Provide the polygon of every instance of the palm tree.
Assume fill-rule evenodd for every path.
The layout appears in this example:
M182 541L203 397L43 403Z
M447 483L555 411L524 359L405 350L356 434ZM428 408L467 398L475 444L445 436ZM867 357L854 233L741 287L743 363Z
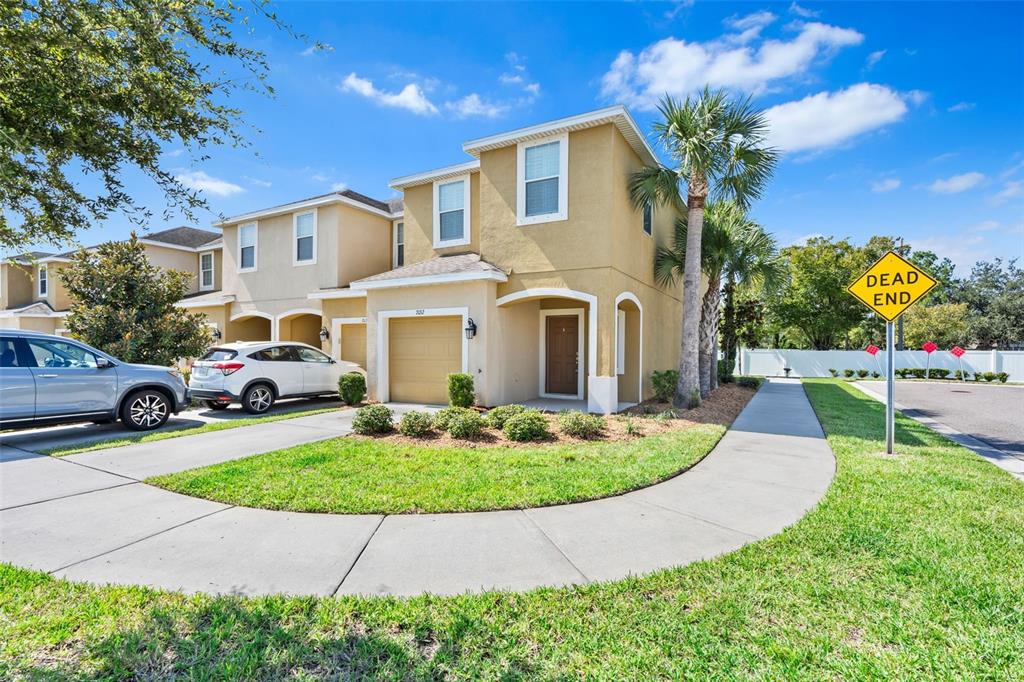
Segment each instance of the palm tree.
M700 302L700 258L705 204L709 196L733 199L744 208L761 194L774 169L778 153L764 144L768 126L764 113L752 106L750 98L735 100L724 91L712 91L706 88L699 96L680 102L666 94L659 106L660 119L652 127L653 132L671 159L674 167L645 167L630 176L629 187L632 201L638 209L645 206L682 208L681 183L687 187L687 257L683 270L682 338L679 363L679 380L673 402L678 406L696 407L700 402L698 370Z
M721 311L723 280L729 297L738 287L757 286L771 292L780 285L786 274L785 263L780 259L775 240L756 223L749 219L741 206L732 200L708 203L704 218L701 260L701 269L709 282L702 300L699 333L698 367L700 396L705 398L717 385L716 347ZM672 247L660 246L657 250L655 260L655 278L660 286L673 285L685 270L689 233L686 218L681 218L676 221Z

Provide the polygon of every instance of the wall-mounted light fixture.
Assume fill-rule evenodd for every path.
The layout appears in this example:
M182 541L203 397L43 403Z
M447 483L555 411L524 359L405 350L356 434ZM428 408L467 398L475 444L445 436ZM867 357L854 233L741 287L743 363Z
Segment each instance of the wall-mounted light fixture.
M319 333L319 337L322 342L326 342L330 337L330 333L326 327L322 327Z
M223 336L222 332L217 327L213 327L211 333L211 337L216 341L221 340Z
M465 328L465 338L468 340L473 339L475 336L477 331L477 327L475 323L472 318L467 318L467 324Z

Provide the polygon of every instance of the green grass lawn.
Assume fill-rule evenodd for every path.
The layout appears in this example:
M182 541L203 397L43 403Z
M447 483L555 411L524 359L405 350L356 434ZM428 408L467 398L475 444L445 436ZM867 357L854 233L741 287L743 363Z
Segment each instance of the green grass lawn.
M289 419L339 410L339 407L329 407L281 412L260 416L230 419L193 426L170 428L148 432L129 432L125 435L106 440L82 444L73 444L38 450L39 453L59 457L85 452L118 447L134 444L152 442L185 436Z
M103 588L68 583L17 568L0 568L0 678L67 679L107 678L272 679L535 680L752 679L850 680L873 679L1022 679L1024 665L1024 484L909 419L898 419L898 455L883 457L883 405L836 380L813 380L805 384L838 459L837 476L819 507L784 533L714 560L618 582L526 593L404 599L237 598L181 595L138 588Z
M658 482L693 464L709 452L725 432L723 425L703 424L684 431L669 432L629 441L598 442L570 445L542 445L528 448L490 447L433 447L351 438L327 440L155 478L146 481L180 493L238 505L305 512L388 513L470 511L529 507L604 497Z

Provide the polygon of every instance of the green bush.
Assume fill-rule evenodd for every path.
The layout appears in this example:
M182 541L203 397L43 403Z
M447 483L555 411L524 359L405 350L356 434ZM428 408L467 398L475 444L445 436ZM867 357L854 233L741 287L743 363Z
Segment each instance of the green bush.
M717 373L720 383L731 383L733 379L732 367L725 358L717 361Z
M856 373L859 378L865 378L869 375L869 371L866 369L858 369Z
M503 427L504 434L511 440L521 442L542 440L548 437L547 421L541 412L535 409L528 409L510 418Z
M954 378L957 380L963 380L965 377L965 373L960 370L956 370L953 374Z
M719 376L719 384L729 384L735 382L735 376L732 374L728 374Z
M366 393L366 384L364 375L358 372L350 372L341 376L338 381L338 390L339 396L344 403L348 405L353 405L361 402Z
M679 374L677 370L669 370L660 371L652 371L652 383L656 399L660 402L671 402L675 394L679 378Z
M975 372L973 375L973 380L977 382L981 381L983 377L983 373L981 372Z
M558 414L558 421L560 430L567 435L578 438L585 439L593 438L601 433L604 428L604 419L597 415L586 414L580 411L569 411Z
M746 376L742 376L737 379L737 384L743 387L756 389L760 387L764 381L762 377Z
M510 404L496 407L488 411L486 417L488 423L491 427L501 430L510 418L527 410L524 406L516 404Z
M909 368L896 368L893 373L898 377L902 379L906 379L910 372Z
M467 439L476 438L482 433L485 423L483 417L475 411L466 409L466 410L454 416L448 424L448 432L453 438Z
M844 369L843 372L844 377L848 378L852 378L856 372L852 369Z
M642 432L640 428L636 425L632 419L628 419L626 425L626 434L630 436L641 436Z
M421 437L430 432L433 426L433 419L430 414L420 411L411 411L404 414L401 419L398 428L399 432L403 435L411 437Z
M880 373L877 371L872 371L871 374L872 377L876 379L880 377Z
M987 371L981 374L986 382L993 382L997 379L997 375L995 372Z
M371 404L358 409L352 424L353 430L359 434L367 435L389 433L393 427L393 411L382 404Z
M833 378L838 377L838 370L833 368L829 368L828 370L829 372Z
M448 431L451 422L457 417L468 412L476 413L469 408L461 407L455 407L451 406L439 410L434 416L433 423L436 428L443 431Z
M936 379L945 379L950 375L950 370L943 368L932 368L929 372L929 378Z
M912 368L908 370L910 375L915 378L920 379L925 379L925 368Z
M1005 383L1008 381L1009 375L1008 373L1004 372L999 372L996 376L999 382L1001 383Z
M474 401L474 382L471 374L463 373L455 373L447 375L449 403L451 406L467 408L471 406Z

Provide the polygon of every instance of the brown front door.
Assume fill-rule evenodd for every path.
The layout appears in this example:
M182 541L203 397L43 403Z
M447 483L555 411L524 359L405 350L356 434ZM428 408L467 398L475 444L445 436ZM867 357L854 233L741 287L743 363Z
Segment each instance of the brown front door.
M574 315L566 316L547 316L546 321L546 383L545 392L553 394L561 394L576 395L578 388L578 318Z

